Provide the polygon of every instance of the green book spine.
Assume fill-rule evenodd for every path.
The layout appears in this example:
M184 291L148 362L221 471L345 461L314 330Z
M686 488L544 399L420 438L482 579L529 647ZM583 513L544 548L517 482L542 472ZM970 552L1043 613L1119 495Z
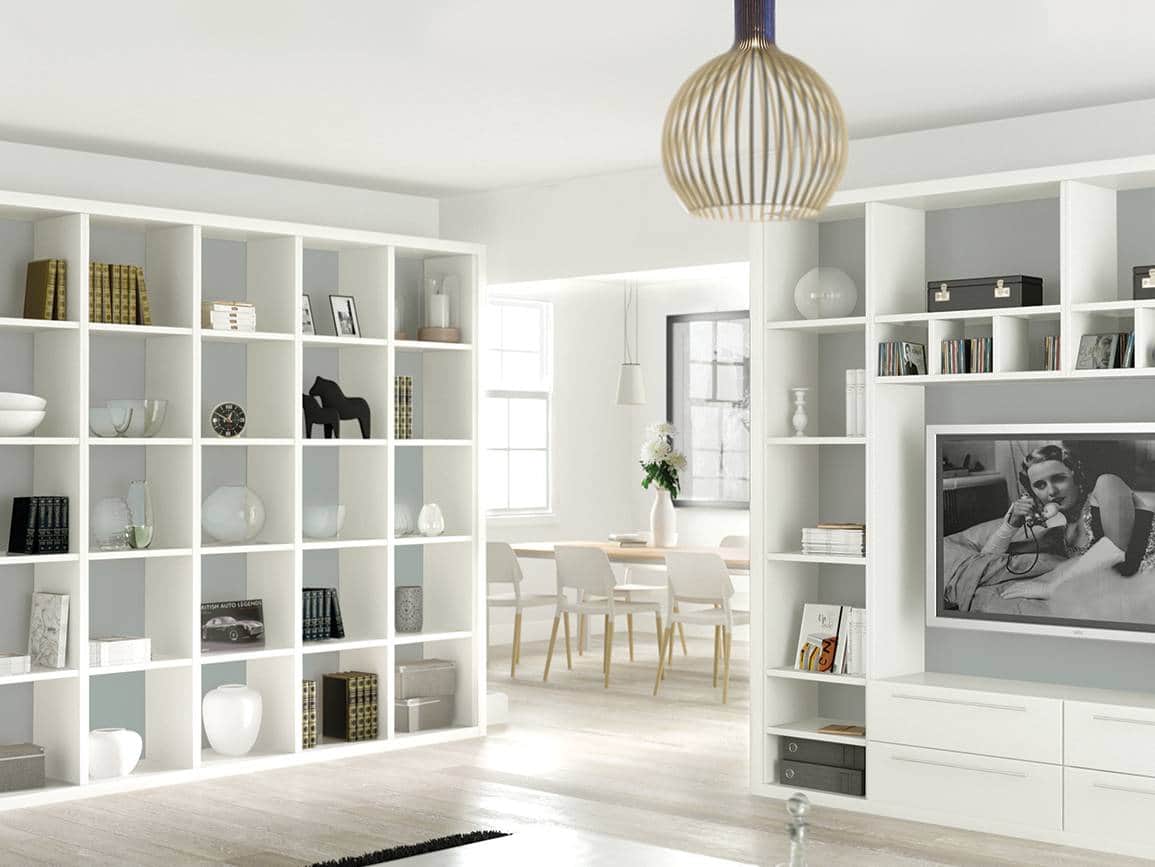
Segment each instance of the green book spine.
M56 281L56 319L62 321L67 320L67 264L65 260L57 260Z

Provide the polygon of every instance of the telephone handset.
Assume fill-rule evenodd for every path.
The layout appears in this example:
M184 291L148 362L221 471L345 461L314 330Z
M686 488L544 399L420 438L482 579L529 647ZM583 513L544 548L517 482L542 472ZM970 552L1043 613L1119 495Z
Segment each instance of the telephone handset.
M1048 529L1059 528L1065 528L1068 522L1064 514L1056 503L1051 502L1044 505L1040 513L1042 519L1041 523Z

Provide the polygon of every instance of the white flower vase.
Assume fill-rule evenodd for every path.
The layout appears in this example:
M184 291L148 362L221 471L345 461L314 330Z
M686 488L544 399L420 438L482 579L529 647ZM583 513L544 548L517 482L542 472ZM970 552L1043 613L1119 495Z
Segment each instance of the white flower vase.
M257 740L262 720L262 698L259 692L243 684L227 684L218 687L205 695L202 704L202 716L205 732L212 749L220 754L228 756L244 756L251 750Z
M439 506L435 503L428 503L423 506L418 517L418 530L422 536L432 537L441 535L445 529L445 522L443 514Z
M123 728L103 728L89 731L89 776L91 780L109 779L126 776L132 773L139 761L142 753L142 738L137 732Z
M677 544L676 513L669 491L663 488L659 487L655 489L655 494L650 516L651 533L650 546L658 548L666 548L673 547Z
M809 388L801 387L791 388L794 401L794 410L792 418L792 424L795 430L795 436L799 437L806 436L805 431L809 421L806 404Z

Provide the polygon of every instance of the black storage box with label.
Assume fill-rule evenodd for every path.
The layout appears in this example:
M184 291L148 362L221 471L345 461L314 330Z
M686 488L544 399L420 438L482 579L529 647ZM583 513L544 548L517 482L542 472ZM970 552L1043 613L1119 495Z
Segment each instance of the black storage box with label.
M784 758L793 761L824 765L860 771L865 769L865 748L860 746L783 737L782 748Z
M1043 282L1041 278L1025 275L1006 275L993 277L930 281L927 285L927 312L1039 306L1043 304Z
M45 787L45 755L43 747L29 743L0 745L0 792L8 792Z
M783 759L780 763L780 780L782 784L800 788L833 792L839 794L863 796L865 792L863 771L795 761Z
M1155 299L1155 265L1133 266L1133 300L1144 300Z

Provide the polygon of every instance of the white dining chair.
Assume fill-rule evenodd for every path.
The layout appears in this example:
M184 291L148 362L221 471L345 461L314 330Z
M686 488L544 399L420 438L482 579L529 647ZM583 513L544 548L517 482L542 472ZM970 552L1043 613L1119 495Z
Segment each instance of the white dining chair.
M734 589L725 561L717 554L706 552L668 552L666 558L668 582L668 624L659 646L659 666L653 694L657 696L664 673L666 650L674 639L674 627L679 623L713 626L715 630L714 685L718 682L719 644L724 664L722 702L727 704L733 628L750 623L750 612L734 610L731 605Z
M567 668L572 670L569 614L572 612L579 616L604 616L603 685L608 688L610 680L615 623L617 616L652 612L655 616L659 639L662 631L662 606L660 602L622 600L615 597L615 576L606 553L598 548L559 545L555 550L557 581L556 612L552 627L543 679L548 681L560 621L564 620Z
M521 588L523 577L519 562L510 545L503 542L489 542L486 547L487 583L487 608L513 608L515 612L510 674L511 678L516 678L516 668L520 660L522 621L522 613L525 608L553 605L556 601L556 594L524 594ZM512 593L492 593L493 585L512 585Z
M722 548L735 548L749 550L749 536L743 535L728 535L723 537L719 545Z

